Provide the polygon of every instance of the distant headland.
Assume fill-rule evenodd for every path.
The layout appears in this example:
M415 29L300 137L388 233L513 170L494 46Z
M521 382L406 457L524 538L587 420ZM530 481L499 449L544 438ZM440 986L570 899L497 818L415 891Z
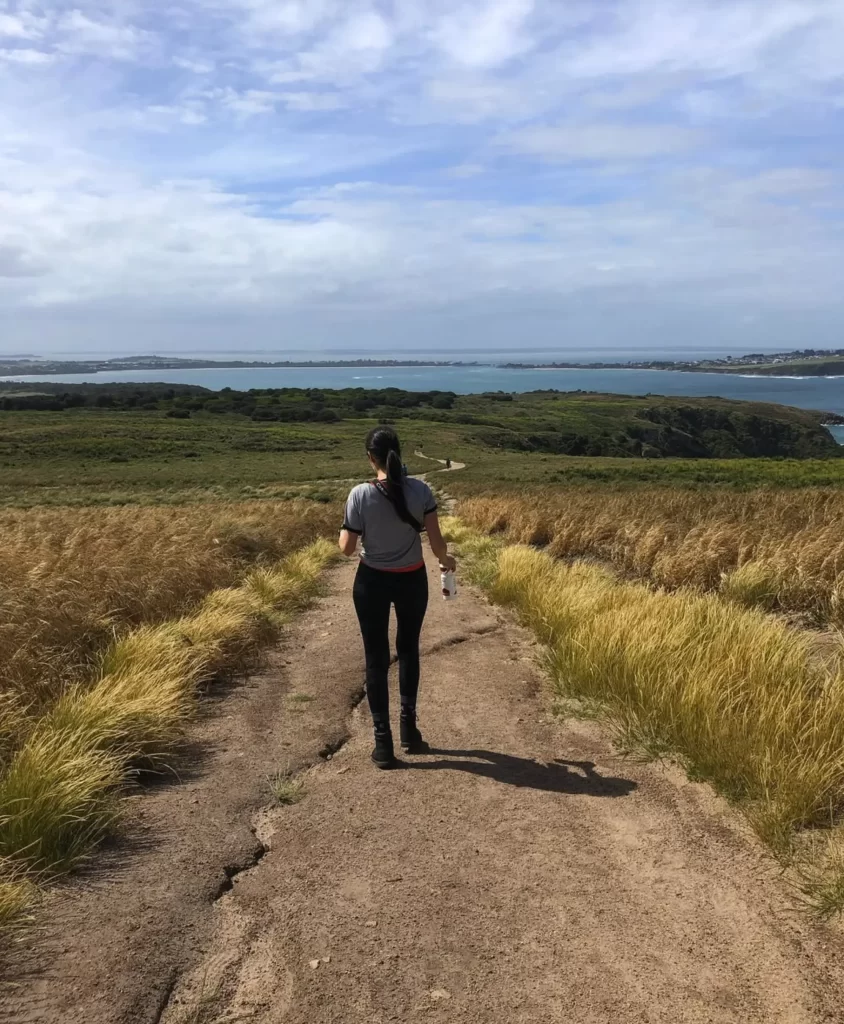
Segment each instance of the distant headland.
M346 360L303 360L261 361L200 359L144 355L92 360L41 359L34 356L0 356L0 376L25 375L83 374L120 371L151 370L283 368L370 368L397 367L445 367L476 366L481 364L475 362L365 358Z
M574 362L526 363L515 362L502 364L505 369L626 369L659 370L767 376L844 376L844 349L830 350L806 349L774 354L756 353L735 357L729 356L717 359L687 360L683 361L665 360L632 361L624 362Z

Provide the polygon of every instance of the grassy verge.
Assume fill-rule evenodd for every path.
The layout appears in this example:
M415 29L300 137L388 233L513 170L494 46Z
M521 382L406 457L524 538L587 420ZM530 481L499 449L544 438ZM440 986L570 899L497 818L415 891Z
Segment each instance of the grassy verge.
M841 836L833 828L820 843L817 827L835 825L844 803L844 665L841 658L819 660L811 636L792 629L758 610L737 608L715 596L685 590L671 593L620 580L601 566L556 561L550 554L522 545L506 547L455 523L449 526L472 575L496 602L512 607L545 645L554 687L561 697L585 702L609 719L624 747L678 758L693 778L705 780L739 806L757 833L783 861L800 861L805 895L825 914L844 909L844 859L840 855Z
M119 791L140 765L156 765L172 748L195 709L201 683L249 664L257 648L275 637L282 623L315 592L320 572L336 554L335 546L321 539L270 567L251 570L237 586L211 591L191 614L164 622L139 626L116 641L104 656L100 671L92 682L73 684L31 728L0 776L0 921L18 915L33 897L33 881L44 881L74 867L114 824L120 813Z
M188 612L210 591L235 585L253 568L277 563L284 555L334 531L342 513L340 502L325 505L303 500L272 502L218 502L169 508L50 508L0 511L0 664L4 665L0 687L0 769L6 763L33 721L40 718L70 686L94 677L101 654L129 629L165 622Z
M602 487L584 487L563 492L549 488L524 494L509 489L500 493L465 497L460 501L459 512L468 523L481 531L499 533L512 542L547 545L550 553L564 559L590 557L609 563L623 572L667 588L691 588L718 591L735 604L805 614L817 624L844 624L844 542L840 527L844 511L844 493L840 489L764 490L741 492L717 489L706 491L659 488L614 492ZM465 481L457 479L453 486L459 496Z

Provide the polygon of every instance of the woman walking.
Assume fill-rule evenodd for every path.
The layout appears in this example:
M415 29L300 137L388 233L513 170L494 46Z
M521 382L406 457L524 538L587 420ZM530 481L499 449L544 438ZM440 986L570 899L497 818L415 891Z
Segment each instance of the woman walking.
M362 540L362 551L352 594L364 644L366 667L366 690L374 725L375 743L371 759L380 768L391 768L395 762L389 712L388 672L390 663L389 620L391 606L395 607L397 626L396 644L399 664L400 712L400 743L407 754L423 751L424 743L416 722L416 704L419 681L419 638L428 603L428 581L422 553L421 532L427 532L431 548L443 569L455 570L455 563L440 532L435 498L426 482L405 476L398 437L390 427L376 427L366 437L366 452L377 479L354 487L348 497L339 545L345 556L354 554L359 536Z

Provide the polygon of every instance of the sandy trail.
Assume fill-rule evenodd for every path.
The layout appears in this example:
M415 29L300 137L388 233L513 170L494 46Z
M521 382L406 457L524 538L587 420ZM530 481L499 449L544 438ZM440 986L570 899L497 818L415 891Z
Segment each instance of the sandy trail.
M791 909L761 854L707 789L655 768L633 765L615 755L597 728L551 721L528 639L502 615L465 589L457 603L433 602L424 637L424 682L419 712L433 751L387 773L371 766L369 722L362 706L353 715L350 742L305 776L306 796L299 804L262 813L258 830L269 851L257 867L236 877L232 891L217 903L215 937L197 966L180 981L162 1017L163 1024L244 1020L292 1024L420 1021L485 1022L772 1022L840 1021L842 984L840 944ZM344 566L334 584L347 592L354 569ZM340 643L356 644L353 627Z
M370 724L363 705L349 711L363 679L360 642L349 596L355 565L343 564L330 573L330 594L297 621L283 649L251 686L228 695L203 725L207 763L195 777L140 798L149 831L120 870L98 875L58 905L32 943L29 974L7 1004L10 1020L97 1024L232 1024L380 1024L384 1022L493 1022L809 1024L844 1020L844 948L838 935L795 910L768 859L706 787L689 783L677 773L620 759L597 726L554 720L528 635L466 586L455 603L433 598L424 632L420 724L433 749L386 773L370 765ZM295 806L267 808L266 770L272 766L303 771L305 797ZM432 584L439 570L427 552Z
M448 472L461 470L465 468L467 464L453 460L449 466L446 459L440 459L431 457L418 450L413 452L417 457L441 464L443 468L433 472Z

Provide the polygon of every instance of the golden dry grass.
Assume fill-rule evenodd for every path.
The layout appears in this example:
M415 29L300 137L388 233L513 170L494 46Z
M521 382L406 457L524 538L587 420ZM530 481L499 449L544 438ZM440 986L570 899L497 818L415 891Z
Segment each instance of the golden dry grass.
M829 489L739 492L658 488L616 492L603 489L579 489L470 498L460 502L459 511L465 521L483 532L502 533L508 541L546 546L552 555L565 559L588 557L607 562L623 572L669 588L689 587L704 590L720 590L723 596L739 604L808 614L816 623L844 624L844 491Z
M260 645L273 638L290 613L303 605L314 592L322 568L338 554L335 546L324 539L293 553L276 566L253 569L234 587L214 590L189 614L162 623L142 625L117 639L103 657L99 673L91 680L68 685L42 716L33 719L0 776L0 919L18 913L32 897L32 879L48 878L75 865L114 823L119 813L119 789L139 763L153 764L174 745L195 708L199 685L206 679L245 665Z
M705 779L740 806L759 835L787 860L802 848L801 829L836 824L844 807L844 660L840 654L819 660L811 634L794 629L759 610L739 608L715 596L684 589L671 592L619 579L607 568L582 562L566 563L528 546L503 547L487 536L450 523L450 536L458 543L472 573L496 601L514 608L546 646L552 678L560 695L599 709L614 725L625 747L678 757L694 777ZM844 862L842 838L834 832L822 843L814 832L812 867L804 871L803 888L808 898L825 914L844 907Z
M113 824L120 813L119 789L138 764L154 764L173 747L196 705L197 688L207 678L246 669L263 643L273 637L283 619L311 595L318 573L335 551L318 538L335 529L339 513L336 507L301 501L218 503L175 507L56 508L0 511L0 662L4 667L0 688L0 921L12 920L32 901L36 882L74 866Z
M68 686L94 674L101 653L128 628L164 621L187 611L211 590L232 585L253 565L268 564L335 528L338 514L336 508L305 501L212 504L175 507L67 508L0 511L0 661L4 671L0 686L0 765L8 760L27 721L38 720Z

